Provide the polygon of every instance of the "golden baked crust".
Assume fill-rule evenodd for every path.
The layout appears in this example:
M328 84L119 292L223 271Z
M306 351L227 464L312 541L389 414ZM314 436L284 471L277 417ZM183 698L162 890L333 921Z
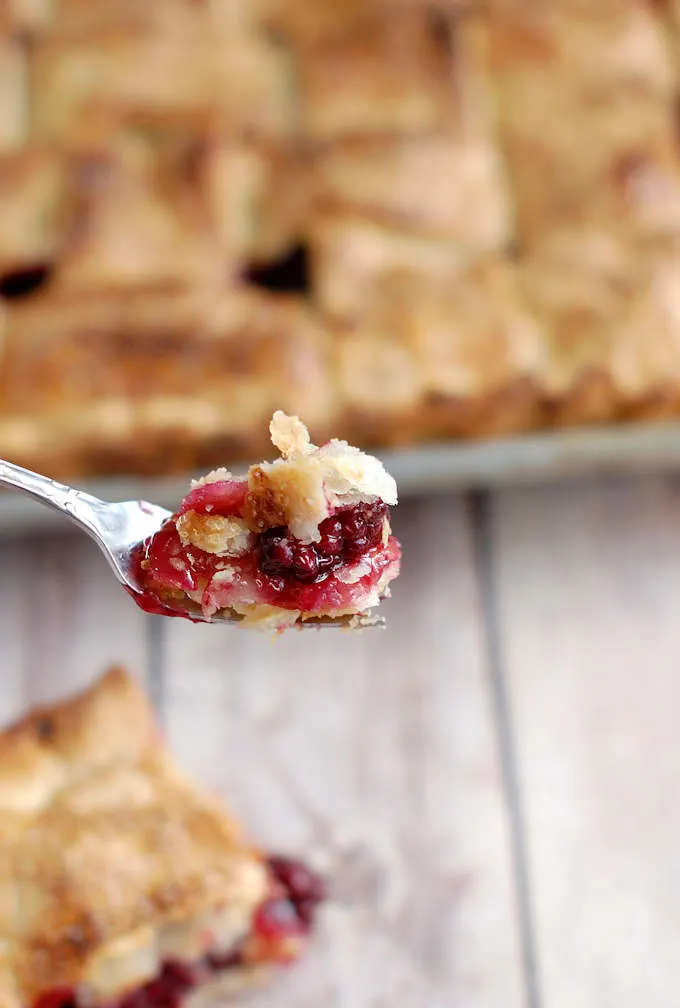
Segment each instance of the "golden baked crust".
M314 167L318 205L380 223L393 230L419 233L426 236L456 239L463 247L479 251L502 249L509 239L510 221L498 150L487 136L476 134L467 138L457 133L442 133L423 136L404 136L356 138L322 145L315 156Z
M327 433L334 408L334 392L329 379L327 337L301 302L288 298L269 299L255 291L224 294L213 290L148 288L131 294L124 292L84 296L49 292L16 305L6 317L3 366L0 370L0 442L11 457L54 474L78 471L104 471L131 465L139 471L154 471L161 467L177 471L237 456L260 455L267 450L266 429L274 409L303 407L316 432Z
M678 406L680 385L680 304L677 281L678 249L641 253L640 249L618 241L607 233L580 230L574 235L560 234L560 242L542 246L522 264L522 281L527 300L537 317L542 320L549 345L541 378L554 420L562 422L606 421L620 415L669 415ZM578 246L580 260L571 259L569 238Z
M113 472L149 473L210 466L260 454L265 418L277 407L305 415L314 431L368 443L404 444L425 438L505 433L544 423L674 413L678 402L676 312L669 293L679 281L680 166L677 117L680 65L680 4L675 0L342 0L161 0L5 0L0 3L0 455L65 478Z
M37 709L0 734L0 805L3 823L0 843L0 1004L24 1008L48 988L85 986L97 998L113 997L155 975L159 959L178 937L180 924L228 911L236 937L248 930L252 911L267 892L267 872L259 857L216 800L185 780L162 747L144 696L123 671L114 668L82 695L55 705Z
M652 217L658 227L670 208L671 226L678 227L679 178L674 125L675 74L661 23L648 4L609 1L596 5L579 5L549 0L544 4L527 4L512 0L495 0L491 28L492 64L502 98L499 109L514 182L520 231L524 240L585 213L615 225L619 215L643 225Z
M459 270L454 277L409 280L395 272L374 285L375 298L361 326L341 328L337 344L337 365L341 400L348 410L348 422L356 431L369 427L377 439L405 438L408 430L427 436L471 436L477 432L506 433L531 425L538 413L538 389L545 364L545 339L522 296L515 270L501 259L490 259Z
M25 51L18 41L11 33L4 31L0 21L0 154L20 148L27 138L28 117L26 103L27 92L26 83L28 68Z
M372 133L384 134L425 133L444 128L455 112L454 92L451 86L450 57L446 35L422 11L397 8L388 17L380 11L370 13L348 31L325 38L315 46L298 48L299 68L304 125L312 138L321 140Z
M31 269L53 261L59 252L62 232L62 219L68 195L68 188L64 162L49 148L27 147L22 150L0 153L0 272L7 273L24 268Z
M249 128L267 136L287 131L291 122L289 71L282 47L249 24L226 23L215 15L214 6L171 0L160 5L108 4L108 8L89 13L78 3L78 17L56 16L50 30L38 34L32 50L33 126L39 137L45 134L70 139L87 136L87 129L109 119L138 113L160 117L169 114L210 111L229 124L236 135Z

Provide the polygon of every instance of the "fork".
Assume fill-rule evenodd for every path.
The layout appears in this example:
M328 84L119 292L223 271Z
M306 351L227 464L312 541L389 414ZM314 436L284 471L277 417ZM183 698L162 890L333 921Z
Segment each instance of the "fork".
M120 584L134 597L142 598L143 590L137 580L134 556L136 548L157 531L173 513L163 508L144 501L108 502L73 487L68 486L4 460L0 460L0 484L14 488L48 507L61 513L73 522L93 540L104 555ZM351 616L335 618L321 618L295 624L296 629L312 629L330 627L340 628L357 625ZM186 614L191 620L201 622L239 624L243 618L227 611L221 611L209 617L193 612ZM357 620L361 627L384 626L384 618L364 615ZM185 615L170 610L167 615Z

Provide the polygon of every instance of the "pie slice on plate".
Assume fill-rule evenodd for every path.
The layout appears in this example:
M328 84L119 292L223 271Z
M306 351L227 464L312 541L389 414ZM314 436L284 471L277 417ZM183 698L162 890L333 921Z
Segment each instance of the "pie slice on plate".
M195 482L175 514L143 546L138 557L140 582L145 592L135 597L146 610L207 618L225 612L241 618L244 625L277 630L313 620L354 620L357 626L368 619L368 610L378 605L399 572L401 549L390 529L389 506L397 503L397 485L378 460L341 441L333 440L317 448L300 419L276 412L270 424L271 439L282 455L275 462L252 465L246 477L238 480L225 470L217 470Z
M0 1006L9 1008L178 1008L188 996L233 993L264 977L273 967L293 962L304 949L323 890L321 879L295 860L265 856L251 846L217 799L184 778L161 744L146 699L125 672L114 668L86 692L53 706L35 710L0 734Z

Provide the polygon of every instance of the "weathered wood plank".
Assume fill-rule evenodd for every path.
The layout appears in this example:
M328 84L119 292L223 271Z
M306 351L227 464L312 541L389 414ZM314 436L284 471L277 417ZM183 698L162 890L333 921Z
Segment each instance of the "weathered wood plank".
M680 496L677 485L660 479L637 482L623 480L502 493L497 499L493 523L501 638L512 709L528 836L529 876L535 920L542 1001L549 1008L633 1008L676 1004L680 957L680 837L678 713L680 703Z
M3 642L0 718L4 721L17 715L29 703L54 699L84 686L110 663L120 661L144 677L146 670L146 619L119 587L95 546L82 536L67 534L50 537L36 537L1 542L2 562L0 566L0 630Z
M223 793L257 838L271 848L301 853L329 871L334 897L314 954L255 1004L311 1008L325 1002L344 1008L458 1008L516 1008L524 1003L506 818L487 685L479 600L465 512L457 497L400 507L398 528L405 545L405 570L386 609L390 624L386 632L290 634L274 641L238 631L173 621L166 626L165 715L170 742L186 767Z
M31 632L24 600L24 587L27 580L26 571L32 555L27 543L8 539L0 541L0 642L0 723L4 723L14 717L21 709L24 702L24 675L25 641Z

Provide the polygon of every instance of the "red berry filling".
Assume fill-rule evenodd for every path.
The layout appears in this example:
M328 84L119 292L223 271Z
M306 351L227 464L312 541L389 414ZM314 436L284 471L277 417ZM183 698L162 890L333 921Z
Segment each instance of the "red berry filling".
M40 995L34 1003L33 1008L75 1008L75 992L69 988L53 988Z
M323 521L319 527L320 541L310 544L303 544L289 534L285 528L272 528L261 534L259 542L261 572L272 576L283 576L304 583L318 582L326 578L332 571L345 564L355 562L371 549L381 544L383 524L388 512L387 506L381 502L373 504L361 504L340 511Z
M268 864L277 894L265 900L256 910L253 916L251 935L263 940L272 962L291 960L290 952L279 957L278 950L291 938L302 938L309 933L317 907L325 897L325 888L319 876L297 861L281 857L271 857ZM186 963L173 960L165 961L156 977L107 1007L110 1008L180 1008L187 994L217 973L244 965L247 960L245 953L245 946L222 954L210 953L196 963ZM33 1004L33 1008L77 1008L76 992L69 988L54 988L40 995Z
M118 1002L115 1008L180 1008L186 995L203 981L206 975L200 964L195 966L171 960L164 963L157 977L145 985L132 992Z
M268 862L269 867L274 877L286 890L289 898L296 906L305 901L310 901L316 906L326 899L326 892L324 883L319 875L297 860L279 856L271 856Z
M297 539L283 526L270 528L258 535L251 553L241 557L223 557L183 543L176 526L176 518L191 510L209 516L244 517L247 501L247 481L220 481L195 487L184 500L179 510L140 550L137 558L139 581L147 591L137 599L146 611L187 614L187 597L209 617L218 610L259 604L303 612L360 611L375 604L374 588L384 577L389 580L397 575L400 556L399 544L391 536L385 545L382 538L389 507L382 502L362 503L339 510L320 523L320 540L307 544ZM355 565L363 561L355 576L345 579L337 576L341 568Z
M248 489L248 480L221 480L214 482L202 484L194 487L182 502L175 516L175 518L191 510L201 514L217 515L227 517L240 515L245 505Z

